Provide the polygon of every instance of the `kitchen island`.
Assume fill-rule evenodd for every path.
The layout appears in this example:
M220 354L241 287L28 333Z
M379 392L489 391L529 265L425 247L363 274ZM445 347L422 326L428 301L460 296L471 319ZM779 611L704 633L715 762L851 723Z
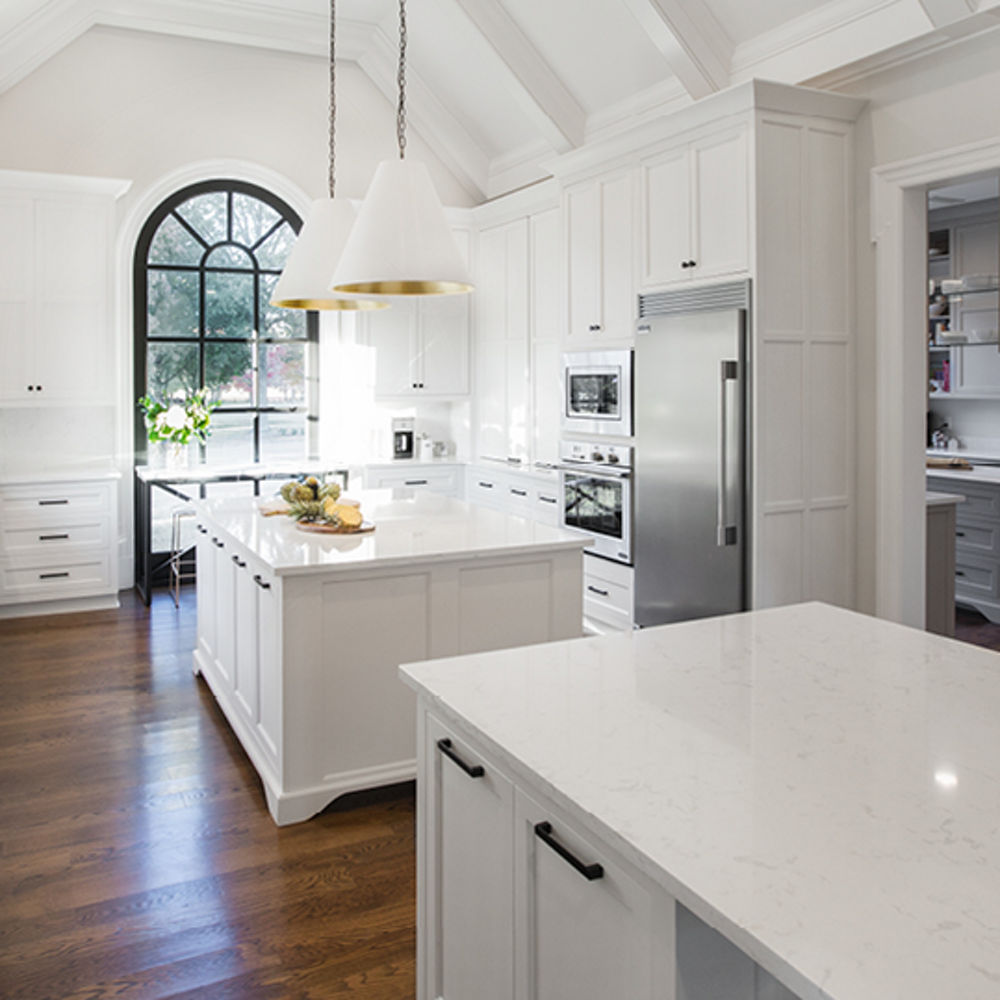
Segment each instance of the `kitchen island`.
M307 819L342 793L406 780L415 776L414 696L396 678L401 662L575 637L582 632L582 536L426 492L378 490L355 494L373 531L359 535L308 534L284 516L264 517L250 498L197 501L197 642L193 667L204 677L261 778L271 816L282 825Z
M815 603L659 627L632 633L402 667L402 678L419 693L418 866L418 998L500 997L653 1000L942 1000L996 1000L1000 986L1000 655L984 649Z

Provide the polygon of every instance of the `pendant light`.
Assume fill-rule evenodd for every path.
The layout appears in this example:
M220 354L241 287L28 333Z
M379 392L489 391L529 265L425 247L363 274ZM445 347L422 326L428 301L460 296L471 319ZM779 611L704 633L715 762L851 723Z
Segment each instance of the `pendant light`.
M388 304L383 302L345 297L331 292L331 279L355 220L356 210L349 200L335 198L335 137L336 97L335 82L336 0L330 0L329 79L330 83L329 120L328 197L315 200L287 260L286 265L272 293L270 304L285 308L315 310L368 310L386 308Z
M438 295L470 292L473 287L426 165L405 158L406 135L405 100L406 16L405 0L399 0L399 49L397 126L398 160L383 161L377 168L368 192L337 268L333 286L337 292L407 296L414 295Z

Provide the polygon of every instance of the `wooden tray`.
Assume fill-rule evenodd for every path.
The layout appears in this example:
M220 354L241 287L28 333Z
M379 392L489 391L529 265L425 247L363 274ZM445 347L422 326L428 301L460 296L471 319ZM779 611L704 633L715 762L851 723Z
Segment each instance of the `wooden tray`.
M359 527L353 528L314 522L301 522L295 522L298 530L311 533L346 535L350 535L371 532L375 529L374 523L364 520Z

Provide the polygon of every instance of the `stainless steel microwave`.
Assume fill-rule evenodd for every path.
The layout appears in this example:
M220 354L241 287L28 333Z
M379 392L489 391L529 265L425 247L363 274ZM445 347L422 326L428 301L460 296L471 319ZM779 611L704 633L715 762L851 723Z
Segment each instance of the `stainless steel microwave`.
M564 432L629 437L633 434L632 405L632 351L627 349L564 353L562 388L563 395L562 426Z

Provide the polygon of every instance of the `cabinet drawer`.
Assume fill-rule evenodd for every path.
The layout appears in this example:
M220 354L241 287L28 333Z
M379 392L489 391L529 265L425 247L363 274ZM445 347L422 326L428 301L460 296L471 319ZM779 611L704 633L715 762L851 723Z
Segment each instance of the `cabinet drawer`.
M506 493L507 483L505 477L495 476L477 469L471 469L467 482L467 497L469 502L483 505L496 509L506 509Z
M949 492L959 493L965 497L965 502L958 504L956 512L956 520L958 524L965 524L971 518L974 523L977 518L991 518L1000 519L1000 485L995 486L979 483L955 483L950 480Z
M396 488L423 489L454 496L458 494L456 470L424 469L414 469L384 472L380 471L372 471L367 479L371 488Z
M67 523L67 518L82 513L90 514L106 512L110 509L112 500L112 484L102 482L90 484L54 484L47 486L6 487L0 493L0 523L21 525Z
M970 519L956 526L956 552L1000 559L1000 521L992 522L988 520L976 521Z
M56 599L74 596L82 596L107 592L111 587L110 557L104 553L95 553L72 560L42 565L0 565L0 598L6 602L16 601Z
M558 526L560 522L560 497L558 487L535 488L534 499L533 506L535 519L550 526Z
M110 520L106 517L99 516L92 518L45 525L7 527L3 529L0 544L0 551L11 554L46 553L62 553L75 550L82 546L92 546L107 547L110 543Z
M1000 560L980 558L961 552L956 555L956 596L995 600L1000 599Z

